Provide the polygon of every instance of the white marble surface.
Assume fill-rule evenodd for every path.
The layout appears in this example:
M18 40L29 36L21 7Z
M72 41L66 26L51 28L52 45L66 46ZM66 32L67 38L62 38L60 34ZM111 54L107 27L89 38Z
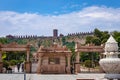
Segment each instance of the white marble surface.
M88 73L90 74L85 73L87 74L83 73L85 74L82 73L77 75L73 74L74 75L68 74L54 74L56 75L52 74L51 75L49 74L44 74L46 75L40 74L26 74L26 80L69 80L84 79L88 79L103 80L108 80L104 78L105 74L97 74L93 73L95 74L91 73L92 74ZM0 80L24 80L24 74L0 74Z
M0 80L24 80L24 74L0 74Z

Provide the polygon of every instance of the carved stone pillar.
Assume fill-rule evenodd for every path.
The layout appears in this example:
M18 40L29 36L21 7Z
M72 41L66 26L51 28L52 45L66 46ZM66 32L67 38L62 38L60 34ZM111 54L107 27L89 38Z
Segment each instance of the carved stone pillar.
M79 61L80 55L79 57L79 52L77 52L76 58L76 62L79 63Z
M28 48L27 53L27 62L30 62L30 50Z
M30 55L30 50L31 49L27 48L27 59L25 63L25 72L27 73L31 73L31 68Z
M2 51L0 51L0 62L2 62Z
M0 73L2 73L3 64L2 61L2 51L0 49Z
M67 57L68 61L68 67L70 67L70 56Z
M67 73L70 74L71 73L70 70L70 55L68 53L67 59L68 63L67 61Z
M41 65L42 63L41 62L42 58L41 60L42 57L40 53L39 57L37 69L37 73L39 73L40 75L41 71Z
M31 62L25 62L25 72L27 73L31 73Z
M77 52L75 65L75 74L79 73L80 71L80 62L79 61L80 57L79 52Z

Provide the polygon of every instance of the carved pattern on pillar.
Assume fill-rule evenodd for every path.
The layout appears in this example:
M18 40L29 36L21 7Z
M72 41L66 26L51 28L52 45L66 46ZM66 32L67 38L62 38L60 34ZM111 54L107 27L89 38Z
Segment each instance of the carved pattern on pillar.
M30 50L29 45L26 49L27 51L26 55L27 53L27 61L26 59L25 65L26 73L30 73L31 72L31 68L30 55Z
M70 71L70 55L67 55L67 62L68 60L67 65L67 74L68 74L72 73Z
M31 62L25 62L25 72L27 73L31 73Z
M41 73L41 59L42 55L40 54L39 53L39 58L38 62L37 73Z
M75 68L75 72L76 74L80 72L80 62L79 61L80 57L79 52L77 52L76 59Z
M30 50L31 49L27 48L27 62L30 62Z

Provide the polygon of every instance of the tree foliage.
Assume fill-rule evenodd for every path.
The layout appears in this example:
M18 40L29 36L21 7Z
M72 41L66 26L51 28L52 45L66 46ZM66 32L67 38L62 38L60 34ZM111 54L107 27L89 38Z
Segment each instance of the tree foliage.
M108 31L101 31L97 29L95 29L94 32L94 36L87 36L86 39L86 43L89 44L87 43L91 44L100 45L105 43L109 37L109 35Z

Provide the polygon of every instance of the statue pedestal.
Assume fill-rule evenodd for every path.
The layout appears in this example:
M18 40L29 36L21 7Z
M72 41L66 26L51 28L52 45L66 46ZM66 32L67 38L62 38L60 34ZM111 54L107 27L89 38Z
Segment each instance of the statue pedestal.
M3 63L4 62L0 62L0 73L2 73Z
M70 67L66 67L67 74L71 74L70 69Z
M27 73L31 73L31 62L25 62L25 72Z

